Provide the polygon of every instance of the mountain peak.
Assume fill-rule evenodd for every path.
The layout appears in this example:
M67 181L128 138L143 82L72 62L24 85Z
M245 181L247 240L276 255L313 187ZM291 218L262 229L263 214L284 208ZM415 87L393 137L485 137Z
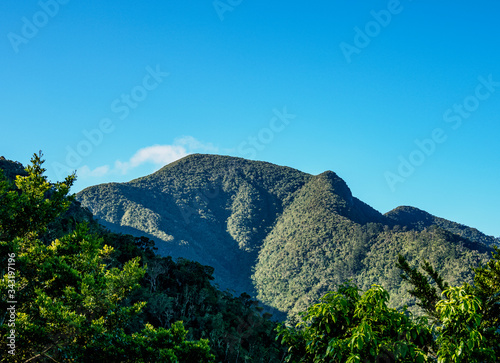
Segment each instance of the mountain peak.
M430 226L434 221L436 217L429 213L418 208L410 206L398 206L398 207L386 213L385 216L397 222L404 222L403 224L407 226L412 225L418 223L424 223L426 227Z
M88 188L77 194L77 200L90 209L105 226L114 231L147 236L155 241L160 254L191 259L215 268L214 276L221 287L240 292L258 293L262 299L288 311L294 303L285 296L295 296L309 290L313 297L363 269L363 259L368 256L371 245L396 244L402 242L391 232L390 227L397 224L416 231L424 231L427 226L436 225L471 238L482 237L473 230L433 216L417 208L403 206L383 215L353 196L346 182L333 171L312 175L289 167L235 157L206 154L191 154L168 165L153 174L119 185L104 184ZM394 252L394 247L386 246L387 250ZM413 238L410 232L405 238ZM282 304L279 299L289 300ZM450 249L456 245L450 242ZM334 272L338 278L332 278Z
M0 169L2 169L6 178L10 180L14 180L16 176L17 175L26 176L28 175L24 168L24 167L20 162L14 161L7 159L3 156L0 156Z
M153 174L161 174L172 169L182 169L195 171L196 170L204 172L211 169L218 169L219 172L229 172L244 168L245 169L249 170L253 168L266 168L269 172L272 168L283 169L287 169L299 171L295 169L282 166L263 161L250 160L238 157L214 154L206 154L197 153L193 154L190 154L178 160L166 165Z
M352 193L346 182L335 173L335 172L328 170L315 177L319 179L324 179L329 181L333 188L333 191L340 196L350 203L352 203L352 197L353 199Z
M407 206L400 206L386 213L385 216L395 224L411 229L419 231L432 226L436 226L477 243L481 243L490 246L499 243L493 236L488 236L474 228L469 227L465 225L447 220L443 218L437 217L427 212L415 207Z

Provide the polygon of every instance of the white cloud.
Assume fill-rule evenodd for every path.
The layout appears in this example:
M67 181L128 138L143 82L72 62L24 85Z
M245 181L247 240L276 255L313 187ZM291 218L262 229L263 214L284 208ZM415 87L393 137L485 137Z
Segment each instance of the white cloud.
M106 175L109 171L110 169L108 165L101 166L96 168L92 170L86 165L83 166L77 170L77 175L80 177L86 178L91 177L100 177Z
M210 143L203 143L191 136L184 136L174 140L173 144L169 145L154 145L142 148L135 152L131 158L127 161L116 160L112 169L107 165L96 168L92 170L86 165L82 167L78 170L78 175L82 177L100 177L109 174L118 174L125 175L133 169L145 164L152 164L156 170L163 166L173 162L195 152L216 153L219 149Z
M115 163L115 170L119 171L123 174L125 174L131 169L147 163L157 165L165 165L188 155L187 151L184 147L176 145L154 145L152 146L146 147L139 150L126 162L122 162L118 160Z
M177 138L174 142L175 145L181 145L187 147L187 149L191 151L214 152L218 152L218 148L213 145L214 144L208 143L203 143L191 136L182 136L184 137Z

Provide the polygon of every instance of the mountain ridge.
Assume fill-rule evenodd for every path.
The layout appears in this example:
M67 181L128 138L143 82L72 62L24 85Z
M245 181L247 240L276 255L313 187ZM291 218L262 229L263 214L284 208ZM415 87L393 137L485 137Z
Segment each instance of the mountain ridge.
M152 174L124 183L103 184L87 188L77 194L77 199L86 207L107 227L114 231L147 236L155 240L160 254L191 259L215 267L216 282L222 287L238 292L247 292L264 302L284 312L294 313L347 279L352 279L364 288L375 282L384 285L396 295L395 304L408 303L403 296L403 284L393 266L397 251L406 254L411 262L428 258L445 271L450 279L470 281L472 277L461 267L464 263L474 266L487 260L488 252L495 240L474 229L437 217L413 207L399 207L383 215L354 196L345 181L332 171L311 175L295 169L270 163L217 155L193 154L169 164Z
M492 236L488 236L475 228L471 227L439 217L433 215L416 207L408 206L400 206L384 214L388 218L393 220L398 225L404 226L410 229L422 230L433 225L436 225L442 228L458 235L473 240L471 241L480 242L489 245L499 244L499 239Z

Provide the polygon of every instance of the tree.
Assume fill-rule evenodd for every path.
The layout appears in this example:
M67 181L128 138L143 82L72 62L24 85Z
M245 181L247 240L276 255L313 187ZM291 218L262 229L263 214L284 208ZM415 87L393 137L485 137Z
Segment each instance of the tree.
M465 284L457 287L450 287L432 267L426 261L423 268L427 276L420 272L417 267L411 268L403 256L399 256L397 267L401 268L403 272L402 277L411 283L415 287L408 292L418 299L418 304L433 321L433 331L436 336L434 348L438 362L498 362L500 358L500 252L496 247L492 255L492 259L483 266L475 269L474 285ZM442 292L439 299L435 286L439 287Z
M496 247L490 261L475 270L474 285L450 286L426 260L422 268L426 274L420 272L418 267L411 267L403 256L399 256L397 266L402 269L402 277L414 286L409 292L418 300L417 304L423 308L426 316L414 319L406 310L399 311L386 307L390 295L381 287L376 285L361 295L356 287L349 284L341 285L337 291L326 294L319 304L314 305L301 315L303 319L294 327L280 326L278 330L284 344L289 347L287 362L372 362L376 361L401 362L419 362L436 361L440 363L451 362L478 363L500 361L500 250Z
M206 340L191 342L185 340L187 333L180 322L173 324L170 329L154 328L148 324L141 331L132 332L130 324L145 306L145 302L127 303L127 297L139 284L145 273L139 258L130 259L121 269L108 267L106 263L114 250L103 244L103 238L90 234L87 225L78 225L71 233L45 244L42 237L48 225L67 209L73 199L67 195L76 176L70 175L63 183L50 184L44 174L42 153L32 158L30 166L26 168L28 176L17 176L14 185L0 173L0 267L3 278L0 282L1 310L4 314L1 321L0 333L3 341L11 343L9 354L1 361L27 362L32 361L65 361L90 362L106 360L112 362L210 362L214 359Z
M9 241L17 237L22 238L27 236L27 234L39 236L47 230L47 225L68 208L74 198L68 196L69 190L76 178L74 174L70 175L62 182L51 184L43 174L45 170L42 166L43 162L41 153L35 154L31 160L32 164L26 168L27 176L17 176L15 180L15 187L3 174L0 169L0 241Z
M442 293L449 288L449 284L435 271L431 264L424 260L422 269L427 273L427 276L422 273L416 268L411 268L409 264L402 255L398 255L398 260L395 266L402 270L401 277L404 280L408 281L414 288L408 292L418 299L417 303L427 314L431 319L438 319L438 315L436 312L436 305L440 298L436 286Z
M413 319L408 311L400 312L387 306L389 295L381 286L375 285L363 294L359 294L359 289L348 283L340 286L336 292L329 292L322 298L321 302L310 307L306 312L301 314L301 320L295 327L279 326L279 334L284 344L289 346L287 362L373 362L377 361L422 362L428 361L427 354L429 345L432 340L432 335L425 318Z
M470 286L464 285L460 287L452 287L444 291L445 298L436 304L436 309L438 320L436 331L438 333L436 342L438 347L437 351L438 363L453 362L499 362L495 357L492 342L485 334L484 326L483 303L479 297L475 296ZM496 344L498 345L498 335Z
M498 331L500 324L500 249L495 246L492 255L492 259L485 264L485 265L475 269L474 285L476 293L484 303L484 308L485 324L494 331ZM500 356L500 352L497 352L497 356Z

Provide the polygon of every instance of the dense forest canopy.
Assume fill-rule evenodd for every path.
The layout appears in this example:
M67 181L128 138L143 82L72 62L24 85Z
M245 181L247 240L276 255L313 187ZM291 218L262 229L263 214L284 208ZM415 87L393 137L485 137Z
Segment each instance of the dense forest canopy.
M495 245L497 241L474 230L409 207L401 207L383 215L353 197L345 182L330 171L314 177L288 168L222 157L210 158L212 170L203 156L184 159L152 175L129 183L98 186L79 195L80 200L99 199L102 191L105 211L117 203L114 213L130 222L148 206L153 220L147 237L109 231L68 192L76 176L70 175L62 182L50 183L44 175L42 155L34 155L31 165L24 169L20 164L0 158L0 267L3 278L0 283L2 318L0 333L8 349L1 361L82 362L360 362L368 361L409 362L496 362L500 357L500 252ZM240 293L220 289L215 282L216 268L182 257L156 253L162 248L158 226L167 226L163 233L172 233L171 243L183 232L187 243L215 243L205 251L215 261L217 248L229 247L224 260L216 262L255 289ZM183 179L175 176L180 164L193 184L182 188ZM289 314L285 323L276 323L285 316L268 314L269 306ZM223 166L230 160L232 169L224 175ZM131 206L128 198L135 200L133 213L126 209ZM181 201L177 209L168 203ZM264 305L249 294L255 294Z
M325 292L333 290L350 278L365 291L374 283L385 287L391 294L391 306L415 305L415 300L405 292L409 286L400 277L395 264L399 252L412 263L428 259L451 283L472 282L471 269L488 260L491 246L498 241L473 229L432 215L413 207L400 207L383 215L355 197L345 182L331 170L315 176L288 167L226 156L194 154L166 166L152 174L126 183L112 183L93 186L77 194L77 199L110 229L139 236L146 235L156 242L159 254L188 258L213 267L215 280L222 288L250 294L275 309L288 314L295 314L318 300Z

